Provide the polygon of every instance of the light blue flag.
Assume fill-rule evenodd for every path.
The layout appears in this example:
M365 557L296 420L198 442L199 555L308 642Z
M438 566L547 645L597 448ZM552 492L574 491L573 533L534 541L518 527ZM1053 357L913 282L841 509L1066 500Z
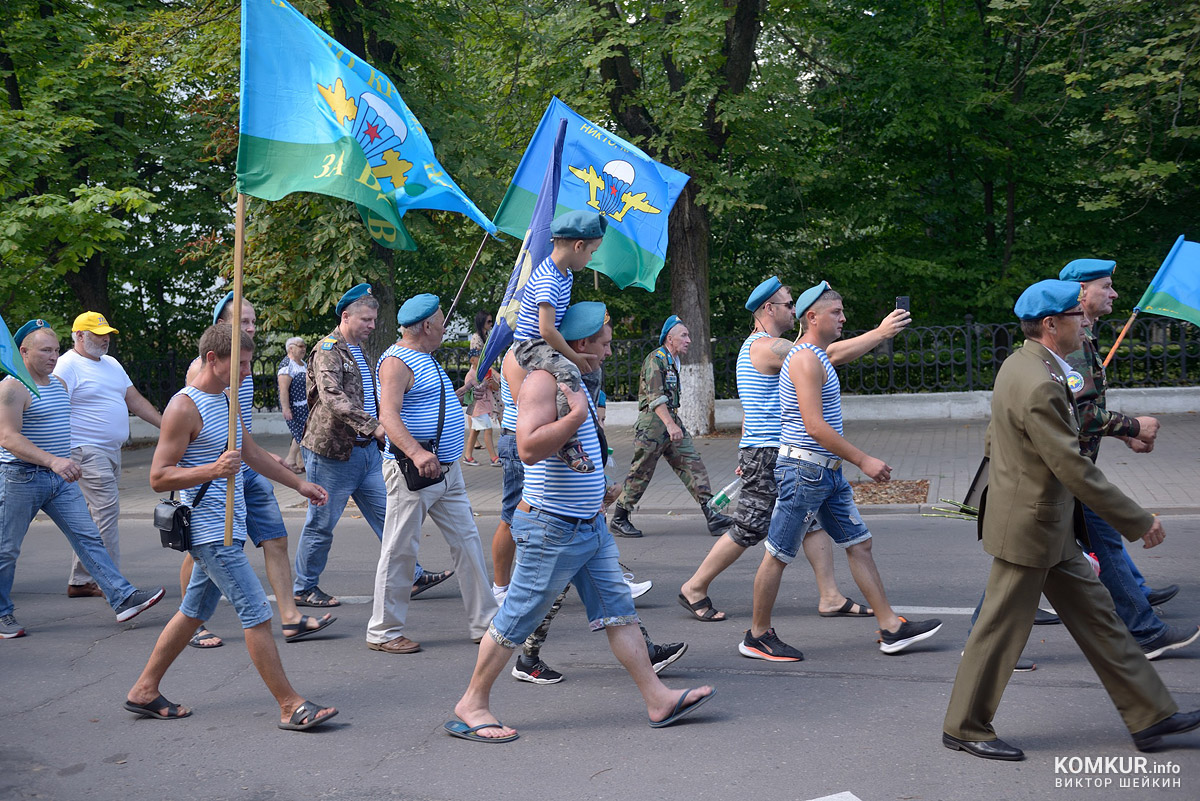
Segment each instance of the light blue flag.
M568 210L591 209L607 216L609 224L603 243L588 266L611 277L622 289L634 284L652 292L666 257L668 238L667 220L671 210L689 177L654 160L634 145L588 121L556 97L551 102L531 140L494 219L499 230L520 237L528 229L540 188L543 161L554 139L560 118L568 121L562 153L563 167L554 217Z
M13 337L4 320L0 317L0 370L14 376L32 392L35 396L40 397L38 389L26 367Z
M386 248L416 249L400 219L411 208L456 212L465 215L492 234L496 229L439 164L426 132L401 97L393 81L321 31L284 0L242 0L242 24L240 133L237 166L238 192L273 201L299 190L325 194L356 202L373 239Z
M1190 242L1180 235L1137 305L1136 310L1182 319L1200 327L1200 243Z

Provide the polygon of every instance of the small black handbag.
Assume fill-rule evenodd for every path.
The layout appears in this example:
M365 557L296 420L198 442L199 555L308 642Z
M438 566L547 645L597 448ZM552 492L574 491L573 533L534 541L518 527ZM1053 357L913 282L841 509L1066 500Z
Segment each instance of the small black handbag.
M174 490L167 499L161 499L155 508L153 517L155 527L159 530L162 547L187 552L191 546L191 514L193 506L198 506L212 482L211 480L201 486L192 506L174 499Z
M416 491L443 482L445 478L445 473L440 471L436 477L430 478L421 475L418 467L411 458L391 442L390 450L395 459L409 491ZM440 381L442 389L437 434L433 440L417 440L418 445L436 455L443 427L446 409L445 392L445 378Z

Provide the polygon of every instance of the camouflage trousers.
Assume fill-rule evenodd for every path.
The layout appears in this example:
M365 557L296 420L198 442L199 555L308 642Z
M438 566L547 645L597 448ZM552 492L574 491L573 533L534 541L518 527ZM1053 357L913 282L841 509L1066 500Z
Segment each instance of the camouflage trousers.
M778 495L774 473L778 452L778 447L745 447L738 450L738 467L743 481L732 516L736 524L728 532L731 539L740 546L748 548L759 543L768 535L772 514Z
M632 463L617 504L627 510L632 510L640 500L651 480L660 457L665 458L698 504L704 505L712 498L712 491L709 475L685 428L680 442L672 442L662 421L652 412L641 412L634 430L634 451Z
M560 610L566 595L571 586L569 583L558 595L544 619L534 631L529 636L525 642L523 651L525 656L531 659L536 660L540 658L540 650L546 641L551 623ZM650 638L643 624L638 623L639 627L649 652L653 653L654 644Z

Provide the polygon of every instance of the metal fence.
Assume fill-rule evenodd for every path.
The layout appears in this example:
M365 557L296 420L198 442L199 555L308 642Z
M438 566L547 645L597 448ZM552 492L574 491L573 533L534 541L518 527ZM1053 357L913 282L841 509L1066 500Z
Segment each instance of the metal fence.
M846 394L926 393L991 389L999 365L1023 339L1017 323L978 323L968 314L961 325L913 327L850 364L837 368ZM1108 369L1109 387L1162 387L1200 385L1200 330L1188 323L1164 317L1146 317L1137 319ZM613 340L612 355L605 364L605 390L611 401L636 400L641 363L657 344L657 340ZM160 409L181 386L190 358L170 352L164 358L125 365L136 387ZM736 398L736 358L744 337L717 337L711 344L717 398ZM279 409L276 375L284 354L265 351L254 360L255 408L270 410ZM449 343L434 354L458 387L464 379L470 363L466 343ZM1098 324L1101 351L1107 353L1124 322ZM852 338L863 331L847 331L842 336Z

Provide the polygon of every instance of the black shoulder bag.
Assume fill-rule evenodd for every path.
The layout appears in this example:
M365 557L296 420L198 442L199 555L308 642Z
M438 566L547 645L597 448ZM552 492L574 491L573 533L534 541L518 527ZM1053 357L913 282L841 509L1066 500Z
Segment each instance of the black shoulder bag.
M191 546L191 517L192 507L198 507L212 482L211 479L202 485L191 506L174 499L175 492L171 491L168 499L161 499L155 508L153 517L155 527L159 530L162 547L187 552Z
M440 469L436 478L429 478L421 475L419 469L409 456L402 451L395 443L390 443L390 449L404 478L407 488L411 491L416 491L443 482L446 475ZM446 407L445 378L440 378L441 402L436 436L431 440L417 440L417 444L437 456L437 449L443 429Z

